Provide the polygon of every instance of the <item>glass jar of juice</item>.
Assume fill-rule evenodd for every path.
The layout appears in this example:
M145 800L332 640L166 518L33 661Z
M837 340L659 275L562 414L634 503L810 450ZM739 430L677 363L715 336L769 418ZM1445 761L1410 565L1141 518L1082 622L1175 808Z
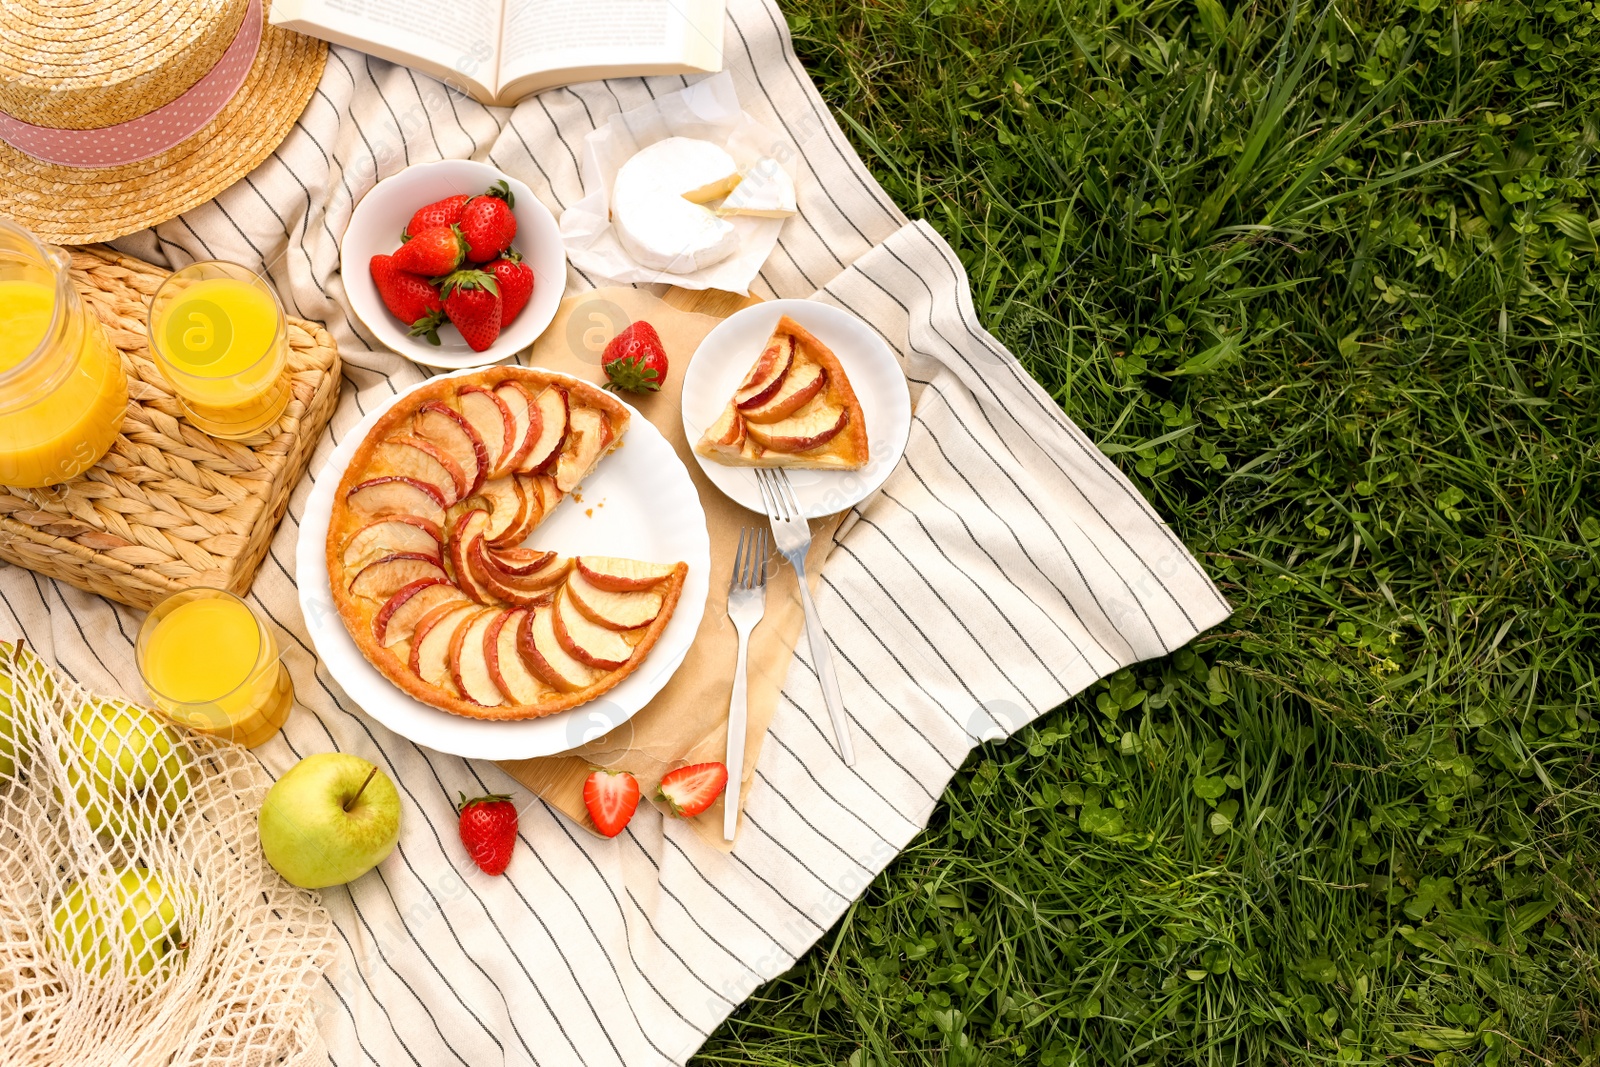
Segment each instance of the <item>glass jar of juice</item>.
M127 381L119 353L110 344L98 318L81 301L68 271L69 258L63 250L40 243L22 228L0 218L0 484L20 488L38 488L64 482L94 465L108 451L121 429L128 401Z
M287 718L293 705L293 685L272 632L244 600L225 590L197 586L166 597L147 615L136 639L136 656L140 673L154 705L178 725L253 748L274 736Z

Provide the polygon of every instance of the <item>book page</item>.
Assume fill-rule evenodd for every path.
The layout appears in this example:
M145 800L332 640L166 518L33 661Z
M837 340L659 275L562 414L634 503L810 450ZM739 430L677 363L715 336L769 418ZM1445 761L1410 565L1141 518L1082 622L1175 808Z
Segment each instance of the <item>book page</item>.
M422 70L455 88L481 97L496 85L502 0L448 0L449 17L442 17L439 0L276 0L272 9L272 22Z
M499 83L502 87L533 73L578 68L605 68L616 71L677 66L698 66L694 58L709 49L695 8L707 6L696 0L506 0L502 33ZM720 41L709 46L720 53ZM718 20L721 4L716 4Z

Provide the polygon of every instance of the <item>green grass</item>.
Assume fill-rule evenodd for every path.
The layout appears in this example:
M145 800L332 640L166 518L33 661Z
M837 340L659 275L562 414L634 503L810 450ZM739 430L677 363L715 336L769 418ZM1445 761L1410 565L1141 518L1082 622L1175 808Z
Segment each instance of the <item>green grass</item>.
M1579 0L1260 3L1045 0L786 0L801 55L870 167L908 215L926 217L962 254L982 318L1169 519L1238 608L1231 621L1173 656L1118 676L968 761L924 832L790 973L762 988L705 1046L703 1064L1565 1064L1600 1062L1599 782L1594 764L1600 543L1596 232L1600 232L1600 10Z

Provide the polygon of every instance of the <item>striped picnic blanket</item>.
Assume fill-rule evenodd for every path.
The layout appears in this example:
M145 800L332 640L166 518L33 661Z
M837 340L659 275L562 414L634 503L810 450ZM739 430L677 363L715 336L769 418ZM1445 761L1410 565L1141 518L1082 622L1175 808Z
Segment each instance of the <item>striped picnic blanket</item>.
M923 825L954 771L980 740L1007 734L1119 667L1171 651L1228 615L1228 605L1176 537L1116 469L976 320L961 262L929 225L908 221L864 169L793 54L783 18L773 0L730 0L725 48L743 106L798 147L803 214L789 223L753 290L765 297L808 297L844 307L874 326L903 358L915 404L905 462L840 528L818 599L832 637L859 761L848 769L833 754L821 695L803 641L793 661L736 848L729 856L703 848L689 830L646 813L615 841L594 840L534 799L493 766L422 749L365 717L316 664L297 605L292 559L308 485L299 487L251 596L276 625L301 703L281 737L257 751L274 775L309 753L342 749L375 761L398 783L405 807L400 847L374 874L324 894L346 949L319 993L320 1029L335 1065L682 1064L745 997L804 953ZM335 47L320 86L296 128L269 161L208 205L116 244L126 252L175 267L203 257L234 260L268 272L292 314L327 323L346 359L344 397L312 470L371 405L425 373L375 343L349 315L338 271L338 242L355 201L378 180L418 161L454 156L486 160L526 182L558 213L581 196L581 138L609 116L685 86L680 78L625 79L549 91L510 109L486 108L404 68ZM131 652L138 613L13 567L0 567L0 636L22 635L89 687L142 696ZM506 877L486 878L467 862L455 834L455 796L511 792L523 802L522 843ZM572 274L568 291L590 289L593 280Z

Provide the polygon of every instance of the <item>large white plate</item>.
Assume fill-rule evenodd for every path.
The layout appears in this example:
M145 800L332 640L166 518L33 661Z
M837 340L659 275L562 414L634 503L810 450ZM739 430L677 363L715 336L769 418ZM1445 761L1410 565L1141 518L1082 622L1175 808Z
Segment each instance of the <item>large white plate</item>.
M861 501L878 488L899 463L909 434L911 413L907 382L894 354L870 326L843 310L814 301L789 299L764 302L739 311L715 327L699 345L685 373L682 392L682 416L687 439L693 444L716 421L763 347L781 316L788 315L827 345L839 359L862 406L868 433L870 460L862 469L853 471L788 470L788 477L805 516L813 519L842 511ZM766 514L754 469L723 465L694 453L706 476L724 493L746 508Z
M568 497L528 540L532 545L569 554L615 555L662 562L685 561L689 568L679 603L656 646L637 670L603 697L565 712L532 720L502 723L465 718L427 706L400 690L368 662L348 633L330 595L325 544L335 489L357 447L384 411L408 394L402 393L371 412L345 437L317 476L302 519L296 555L299 600L313 644L332 678L369 714L395 732L430 748L471 758L516 759L550 755L576 747L626 722L660 690L682 661L694 639L705 608L709 586L710 548L705 517L689 474L661 433L634 409L623 446L603 459L577 492L583 500Z
M341 277L351 306L361 321L383 344L415 362L443 369L482 367L504 360L527 348L552 323L566 287L565 248L554 216L525 184L487 164L469 160L441 160L411 166L375 185L356 205L341 242ZM503 179L513 194L517 233L512 243L535 273L535 285L528 304L485 352L474 352L453 325L447 323L438 329L439 347L407 334L407 328L387 310L370 275L370 259L377 254L391 254L400 246L400 234L418 208L456 194L478 195Z

